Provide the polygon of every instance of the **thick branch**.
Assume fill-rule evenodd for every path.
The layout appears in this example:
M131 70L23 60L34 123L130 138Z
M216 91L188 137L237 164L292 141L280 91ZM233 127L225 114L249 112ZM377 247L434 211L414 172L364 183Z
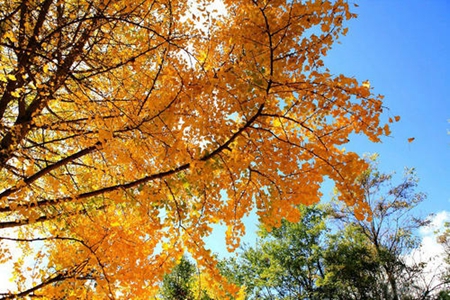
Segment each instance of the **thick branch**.
M84 193L71 197L63 197L55 199L49 199L27 204L18 204L16 208L26 208L28 209L36 207L44 207L50 205L55 205L55 204L90 198L118 190L124 190L132 188L151 181L164 178L188 169L190 167L190 163L186 163L173 169L155 174L149 175L134 181L128 183L110 186ZM236 132L223 144L219 146L216 150L200 158L199 161L206 161L217 155L226 149L229 149L230 144L247 129L251 127L251 126L262 113L264 106L262 103L257 112ZM0 208L0 213L15 211L9 206Z
M27 178L23 180L25 184L29 185L38 179L58 168L67 164L72 161L85 155L90 153L98 148L102 144L98 141L95 145L84 149L65 158L55 163L44 168ZM19 187L12 187L0 193L0 199L7 197L21 188Z

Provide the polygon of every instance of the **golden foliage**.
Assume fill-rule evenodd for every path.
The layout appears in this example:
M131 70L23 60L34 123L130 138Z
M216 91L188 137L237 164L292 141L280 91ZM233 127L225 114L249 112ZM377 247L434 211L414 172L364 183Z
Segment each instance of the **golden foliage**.
M205 246L204 238L211 234L213 224L226 224L228 249L235 250L245 229L241 219L253 210L267 226L279 224L281 219L298 220L296 205L319 202L319 188L325 176L334 180L344 201L359 208L360 218L369 213L354 179L368 166L355 154L341 149L351 133L362 133L375 142L390 129L380 124L381 97L372 95L368 83L341 75L335 76L325 69L322 59L339 35L347 33L342 22L354 16L344 1L223 1L226 11L221 14L211 11L208 0L198 1L197 14L191 15L190 2L177 0L105 1L2 0L0 8L0 215L0 229L19 228L20 235L10 239L24 248L24 256L35 256L36 263L33 270L24 273L27 263L16 263L15 276L29 274L34 286L20 285L17 296L33 295L51 298L75 298L98 299L113 298L144 299L150 296L173 260L188 251L210 275L207 279L225 286L216 270L213 255ZM0 253L8 253L5 244Z

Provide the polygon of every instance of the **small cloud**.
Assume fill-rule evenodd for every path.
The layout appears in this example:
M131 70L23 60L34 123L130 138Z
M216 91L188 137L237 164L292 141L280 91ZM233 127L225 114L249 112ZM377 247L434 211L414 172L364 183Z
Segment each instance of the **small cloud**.
M450 212L448 211L442 211L428 217L429 222L431 223L426 227L422 227L419 232L421 236L429 236L431 235L436 236L436 233L441 231L444 227L445 223L450 221Z

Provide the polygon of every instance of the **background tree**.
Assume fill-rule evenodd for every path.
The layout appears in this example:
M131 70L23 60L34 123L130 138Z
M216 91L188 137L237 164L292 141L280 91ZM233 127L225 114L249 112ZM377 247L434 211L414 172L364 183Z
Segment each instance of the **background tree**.
M346 225L353 224L364 234L373 247L381 266L388 285L383 285L385 299L402 299L408 295L418 294L422 295L427 292L415 284L425 265L423 261L414 265L409 265L405 260L408 254L418 247L420 241L415 231L429 223L427 219L416 217L411 211L425 199L425 194L415 191L418 181L413 169L406 169L402 181L396 186L393 182L393 175L379 172L376 167L375 161L372 159L372 166L357 180L365 192L365 198L372 211L371 219L361 220L353 213L351 208L338 204L336 208L337 212L334 217L341 223Z
M163 299L182 300L186 300L197 299L193 294L192 288L193 280L193 276L195 276L196 270L195 265L188 261L186 257L183 256L179 263L173 269L171 273L164 276L161 294Z
M385 283L382 273L380 262L372 246L365 235L361 232L359 228L353 224L349 224L335 233L327 236L326 243L323 252L324 269L325 276L318 279L317 283L321 288L325 295L329 295L328 299L385 299L383 292ZM333 227L333 222L329 220L328 226Z
M448 264L449 262L450 264L450 222L446 222L444 226L445 226L444 231L439 234L438 238L438 242L443 246L444 250L445 258Z
M270 231L261 228L260 237L256 246L244 248L243 252L236 258L232 258L222 262L221 269L224 275L237 284L246 287L248 299L384 299L380 292L379 279L381 271L381 267L373 249L365 236L354 226L349 225L335 233L331 233L333 225L329 216L330 207L316 206L301 207L302 217L298 223L283 221L281 226Z
M195 290L198 280L199 275L197 271L197 267L184 255L182 258L172 270L170 274L165 275L162 284L161 293L162 299L173 300L192 300L196 299L201 300L207 300L211 299L205 290L201 290L197 291Z
M359 180L366 192L366 200L373 210L373 217L368 220L358 220L349 207L338 205L326 207L301 207L302 217L298 223L283 221L281 227L268 231L263 229L261 236L256 246L247 248L235 259L226 260L222 265L223 274L239 285L246 286L249 299L406 299L439 299L438 293L445 290L443 284L434 282L429 278L426 269L428 261L412 261L411 254L420 247L417 229L428 224L427 220L415 217L413 210L424 198L424 194L415 192L417 180L412 171L408 169L400 185L394 185L392 176L381 173L373 165Z
M320 5L313 1L223 1L225 11L221 16L210 9L208 0L193 2L199 13L193 16L189 1L174 0L110 1L96 0L22 0L0 2L0 230L0 239L16 242L27 258L36 261L31 272L23 259L16 262L14 274L19 290L6 294L5 298L31 296L61 299L75 294L82 298L149 298L155 293L164 274L188 250L211 281L220 281L213 257L202 240L211 233L213 224L221 223L227 227L227 243L231 251L236 248L244 231L242 217L254 210L267 227L281 224L281 219L298 220L297 205L320 201L319 189L324 177L334 180L343 201L353 205L360 219L368 212L360 186L352 184L367 164L354 153L342 151L342 146L353 132L363 134L373 141L379 141L381 134L389 134L389 127L379 122L383 109L381 97L372 94L368 83L333 73L325 68L322 58L340 35L346 32L343 22L354 17L345 1L322 1ZM1 243L1 252L8 258L9 244Z
M300 208L302 216L298 223L290 223L284 220L281 226L268 231L262 228L259 233L260 237L256 246L246 248L238 258L233 258L224 261L221 265L222 273L234 282L247 288L247 293L250 299L323 299L324 294L320 292L320 288L317 284L317 279L324 276L323 256L324 250L323 240L326 230L325 224L326 214L324 210L314 206Z
M443 288L443 290L440 295L441 295L442 299L450 299L450 223L446 221L445 225L445 229L439 234L438 238L438 242L443 246L444 250L444 260L446 264L446 268L445 269L444 274L441 274L441 280Z

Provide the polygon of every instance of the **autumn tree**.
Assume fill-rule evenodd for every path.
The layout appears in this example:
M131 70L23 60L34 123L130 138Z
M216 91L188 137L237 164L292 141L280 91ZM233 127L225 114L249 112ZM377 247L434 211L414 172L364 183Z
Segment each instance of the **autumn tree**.
M361 188L353 183L368 164L356 154L342 149L350 134L363 134L376 143L389 127L379 122L383 108L380 96L373 95L368 84L327 70L322 60L338 37L346 32L343 22L355 16L344 1L223 1L223 13L213 11L211 1L145 0L134 2L119 0L100 1L2 0L0 7L0 216L1 241L14 242L23 249L24 257L15 264L14 279L19 288L1 296L8 298L31 296L59 299L75 296L79 298L147 298L155 293L163 276L187 250L198 263L210 281L220 280L212 255L205 247L204 238L211 234L213 223L227 226L227 243L230 250L235 249L245 229L241 218L253 210L265 226L279 225L282 219L299 220L298 205L316 203L320 198L319 188L325 176L334 181L341 194L340 199L353 207L358 218L363 218L368 212ZM2 243L0 249L2 263L10 258L10 244ZM32 266L25 262L34 259Z

